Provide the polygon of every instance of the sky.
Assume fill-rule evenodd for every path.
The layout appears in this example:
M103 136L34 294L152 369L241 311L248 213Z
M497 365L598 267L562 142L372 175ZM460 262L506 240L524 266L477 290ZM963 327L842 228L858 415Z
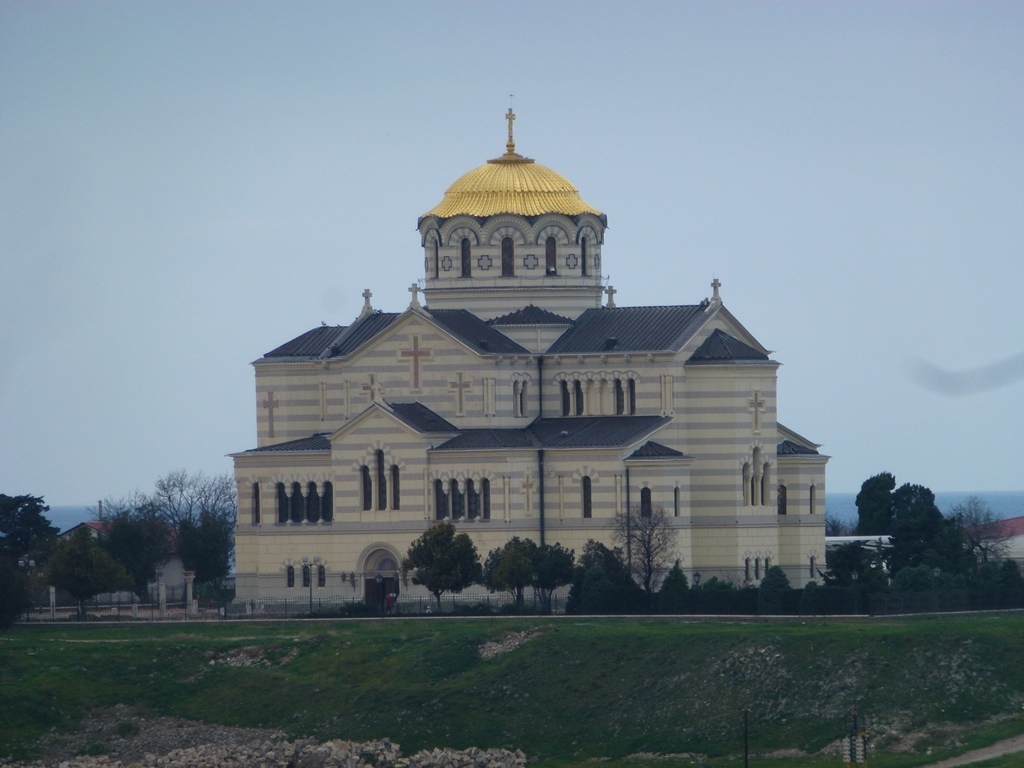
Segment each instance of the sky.
M375 308L401 312L424 261L415 224L458 176L505 151L507 108L514 106L516 150L565 175L609 220L602 263L619 305L697 304L720 279L724 304L779 361L779 420L828 454L828 491L852 491L881 470L937 491L1024 490L1024 4L979 2L392 2L59 2L7 0L0 4L0 493L42 495L50 505L89 504L143 490L173 469L218 474L231 471L230 453L256 447L253 359L320 323L349 324L370 287Z

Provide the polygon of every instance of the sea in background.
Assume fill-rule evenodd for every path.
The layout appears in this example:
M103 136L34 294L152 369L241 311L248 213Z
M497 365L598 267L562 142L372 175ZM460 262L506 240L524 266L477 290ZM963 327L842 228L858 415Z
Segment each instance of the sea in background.
M962 492L935 492L936 504L944 514L948 514L953 505L963 502L968 496L975 495L981 497L993 512L996 517L1001 519L1024 516L1024 491L964 491ZM79 524L95 519L96 505L83 506L52 506L47 516L51 523L59 527L62 533ZM842 520L857 521L856 492L851 493L826 493L826 513Z

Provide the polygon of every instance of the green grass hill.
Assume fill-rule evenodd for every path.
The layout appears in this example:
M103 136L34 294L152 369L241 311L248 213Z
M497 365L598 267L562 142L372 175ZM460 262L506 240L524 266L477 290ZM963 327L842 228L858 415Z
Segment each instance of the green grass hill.
M707 765L742 765L743 710L749 710L751 765L841 766L839 755L820 752L843 735L848 712L855 704L868 724L875 756L871 765L911 766L1024 732L1024 614L886 619L702 622L690 620L623 618L410 619L318 622L89 626L18 626L0 638L0 755L29 758L34 740L51 729L74 728L87 711L123 703L157 713L239 726L280 728L295 736L365 740L388 736L407 753L434 746L519 748L544 766L574 765L598 759L618 765L692 765L690 754L708 755Z

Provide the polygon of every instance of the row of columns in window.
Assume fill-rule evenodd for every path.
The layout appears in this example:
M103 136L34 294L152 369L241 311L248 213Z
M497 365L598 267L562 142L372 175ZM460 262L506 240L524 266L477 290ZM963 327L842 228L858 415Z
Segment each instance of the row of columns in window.
M575 378L560 380L561 416L606 415L636 415L636 379L630 378L598 379Z
M434 505L435 519L440 520L446 519L491 520L491 503L490 482L488 478L482 478L478 484L472 479L467 479L461 485L457 479L444 480L440 479L434 480Z
M316 523L333 521L333 485L329 480L319 486L314 482L309 482L304 490L300 482L292 482L289 488L283 481L275 484L276 509L276 519L278 523ZM261 484L255 481L251 487L251 524L258 525L261 521Z
M311 585L312 575L312 568L309 564L304 564L301 571L302 579L302 586L308 589ZM316 566L317 572L317 585L320 589L326 586L326 568L322 565ZM289 589L295 586L295 568L291 565L286 565L286 585Z
M515 276L515 243L511 237L504 237L500 243L501 276L506 277ZM557 239L549 236L545 242L545 275L558 275L557 258ZM460 245L460 277L472 277L472 245L469 238L462 238ZM583 238L580 243L581 252L579 262L582 276L588 276L588 266L587 239ZM434 277L438 278L440 274L439 244L435 241L434 246ZM566 256L567 266L574 269L575 255ZM529 266L524 262L524 267ZM446 268L450 265L446 263Z
M788 492L787 487L783 484L779 484L777 490L777 515L786 515L788 511ZM817 506L817 489L815 485L809 486L809 514L815 514Z
M392 464L390 470L386 469L384 451L376 450L374 458L374 471L367 465L362 465L360 470L361 484L362 510L368 511L374 508L374 502L378 511L400 509L400 469L398 465ZM390 474L390 485L387 479Z

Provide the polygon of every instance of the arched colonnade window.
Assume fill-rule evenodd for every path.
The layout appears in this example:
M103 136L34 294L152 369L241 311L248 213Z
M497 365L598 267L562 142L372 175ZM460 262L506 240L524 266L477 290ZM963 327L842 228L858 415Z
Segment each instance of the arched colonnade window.
M294 523L333 523L333 485L329 480L319 484L310 480L305 487L296 480L289 484L279 482L275 485L277 514L276 518L277 524ZM253 522L259 522L260 516L258 507L260 495L259 484L253 483Z
M491 519L491 492L489 478L483 478L478 480L468 479L461 482L452 478L447 480L438 479L434 480L434 517L438 520L450 519L455 520L465 519L486 521Z
M373 467L365 464L359 468L361 505L364 511L373 510L375 501L377 511L400 510L400 467L396 464L392 464L388 468L384 451L375 450L372 461Z
M578 374L564 375L558 377L561 399L561 416L607 415L636 415L636 391L637 379L634 374L622 374L610 376L592 376L588 374Z
M772 487L771 476L771 463L762 459L762 453L760 448L755 448L750 461L744 463L742 469L742 479L744 502L744 506L762 506L770 504L772 497L770 491Z

